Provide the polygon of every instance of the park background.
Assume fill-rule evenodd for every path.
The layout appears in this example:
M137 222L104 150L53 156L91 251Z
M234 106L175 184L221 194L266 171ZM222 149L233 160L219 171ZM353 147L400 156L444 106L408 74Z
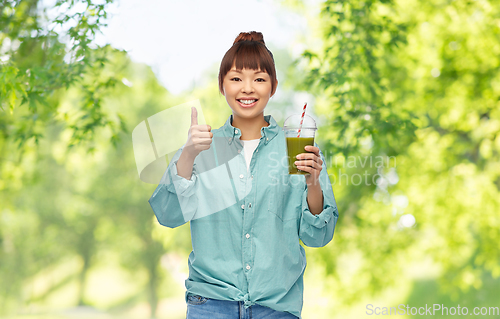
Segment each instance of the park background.
M304 318L368 318L366 304L381 307L440 305L455 307L500 307L500 28L500 3L496 1L435 0L223 1L157 1L145 2L101 0L69 1L1 0L0 9L0 318L181 318L185 317L184 288L190 244L189 223L174 230L159 226L147 201L156 187L139 179L132 149L131 131L143 120L170 107L199 98L207 121L213 128L223 124L230 112L217 87L218 63L239 31L261 30L276 59L280 84L266 111L282 123L286 115L299 111L306 100L320 126L318 140L327 160L340 215L333 241L323 248L306 248L308 263L305 276ZM399 318L455 316L414 316L410 314Z

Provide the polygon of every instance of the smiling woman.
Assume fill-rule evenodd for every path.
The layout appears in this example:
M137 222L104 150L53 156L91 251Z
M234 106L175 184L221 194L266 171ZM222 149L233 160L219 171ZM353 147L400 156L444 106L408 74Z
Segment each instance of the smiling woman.
M297 162L309 175L289 177L284 131L271 116L264 116L264 110L278 83L272 54L266 47L261 32L240 33L222 61L219 76L219 87L233 113L221 128L213 130L207 125L198 125L196 112L194 108L187 143L173 157L160 183L149 201L161 225L176 227L190 221L193 250L189 258L189 277L186 281L187 318L300 318L303 298L303 276L306 264L305 252L300 240L307 246L320 247L331 241L338 216L336 204L323 157L318 147L309 145Z

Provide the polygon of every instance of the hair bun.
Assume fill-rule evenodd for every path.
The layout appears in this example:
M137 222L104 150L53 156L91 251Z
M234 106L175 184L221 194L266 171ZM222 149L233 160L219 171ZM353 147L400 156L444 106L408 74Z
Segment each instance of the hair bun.
M260 42L261 43L265 45L264 39L263 38L263 34L260 32L253 31L249 32L242 32L238 35L233 44L233 45L239 42L250 41Z

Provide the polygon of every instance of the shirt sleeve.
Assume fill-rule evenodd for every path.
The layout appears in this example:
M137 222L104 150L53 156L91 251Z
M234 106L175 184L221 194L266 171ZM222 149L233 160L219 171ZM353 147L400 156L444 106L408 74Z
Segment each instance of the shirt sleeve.
M329 243L333 237L334 231L338 217L338 211L332 188L327 171L324 157L320 150L320 155L323 162L322 168L319 179L321 188L323 193L323 209L320 214L314 215L310 212L307 200L308 191L306 187L302 197L302 211L300 219L299 237L306 246L313 247L322 247Z
M160 224L167 227L174 228L184 224L192 218L196 212L197 203L198 199L196 194L197 178L196 164L193 165L193 170L190 181L178 175L177 168L177 162L183 149L179 149L170 162L158 186L149 200L149 203L153 210Z

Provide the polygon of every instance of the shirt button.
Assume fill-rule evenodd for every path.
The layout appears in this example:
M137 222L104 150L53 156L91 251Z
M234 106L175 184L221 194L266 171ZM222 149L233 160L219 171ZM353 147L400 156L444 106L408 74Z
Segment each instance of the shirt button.
M245 207L244 203L243 205L242 203L241 208L244 209Z
M268 139L270 138L266 138L266 141L270 140Z
M236 129L235 128L235 133L238 134L238 130Z
M245 236L247 239L251 237L249 236L251 235L247 234Z
M251 267L247 264L246 267L247 270L250 270Z
M250 204L249 202L248 207L251 208L252 206L251 202Z
M239 176L240 179L244 178L244 176L245 175L241 174Z

